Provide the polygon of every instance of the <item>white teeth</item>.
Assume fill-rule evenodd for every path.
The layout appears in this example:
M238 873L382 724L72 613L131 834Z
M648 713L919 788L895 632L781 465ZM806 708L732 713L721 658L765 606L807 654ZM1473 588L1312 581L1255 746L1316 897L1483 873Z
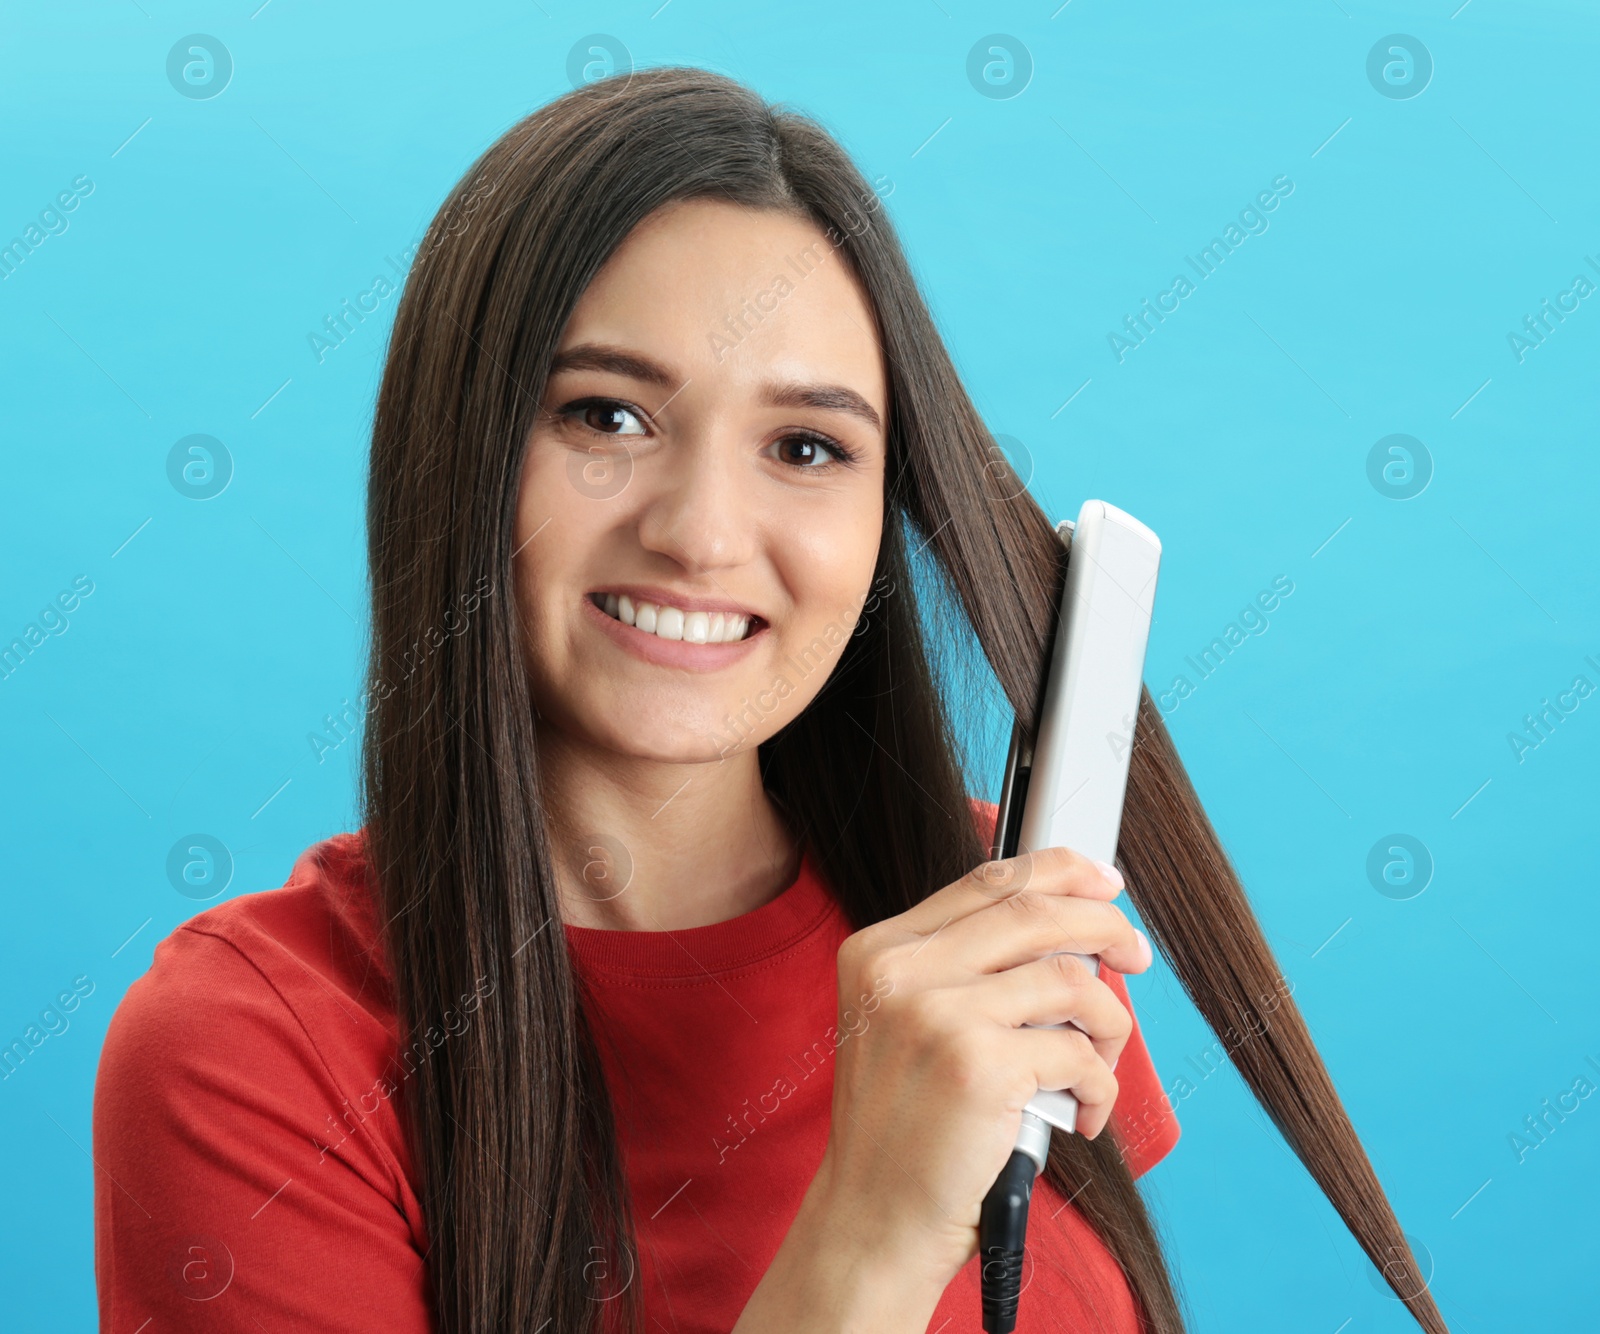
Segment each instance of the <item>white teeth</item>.
M745 638L751 618L729 612L686 611L675 607L634 600L627 595L609 593L599 597L599 605L611 616L642 631L670 640L702 644L737 642Z

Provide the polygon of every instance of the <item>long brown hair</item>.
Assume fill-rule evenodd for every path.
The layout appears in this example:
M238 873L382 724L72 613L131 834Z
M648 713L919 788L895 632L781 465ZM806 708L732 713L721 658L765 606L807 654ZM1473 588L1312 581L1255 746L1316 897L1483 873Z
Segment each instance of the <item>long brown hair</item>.
M988 858L969 811L966 767L931 645L975 641L1017 718L1032 725L1062 552L1051 522L1009 468L962 387L878 199L838 144L811 119L773 108L739 83L699 69L667 68L616 76L561 97L514 126L473 165L432 222L400 301L375 413L368 519L373 611L363 809L404 1045L434 1030L454 1033L407 1082L406 1115L431 1244L428 1258L441 1334L638 1328L637 1292L598 1301L589 1281L598 1258L620 1273L634 1263L632 1222L603 1079L562 930L513 582L513 526L523 454L562 328L589 281L639 221L668 202L706 197L803 216L825 231L854 271L878 317L890 400L885 515L873 601L815 700L758 752L764 780L857 928L903 911ZM1428 1332L1445 1331L1395 1218L1148 692L1142 698L1120 847L1131 898L1153 939L1269 1114L1368 1254ZM1126 1274L1151 1330L1176 1334L1183 1321L1152 1223L1113 1136L1054 1135L1047 1174L1088 1218ZM473 992L492 996L459 1032L446 1017ZM955 618L930 634L934 602Z

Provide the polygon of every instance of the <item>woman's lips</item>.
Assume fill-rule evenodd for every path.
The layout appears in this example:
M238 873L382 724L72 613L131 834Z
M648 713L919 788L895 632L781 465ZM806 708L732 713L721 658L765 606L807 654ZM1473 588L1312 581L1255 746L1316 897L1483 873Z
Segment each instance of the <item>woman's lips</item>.
M703 644L669 640L625 624L609 615L585 594L580 599L583 615L620 648L643 661L657 665L704 672L719 670L748 656L753 647L769 630L765 623L753 626L745 638L733 643Z
M625 624L662 638L699 644L737 642L746 636L750 628L764 623L761 617L748 612L662 601L612 592L591 592L588 596L609 615Z

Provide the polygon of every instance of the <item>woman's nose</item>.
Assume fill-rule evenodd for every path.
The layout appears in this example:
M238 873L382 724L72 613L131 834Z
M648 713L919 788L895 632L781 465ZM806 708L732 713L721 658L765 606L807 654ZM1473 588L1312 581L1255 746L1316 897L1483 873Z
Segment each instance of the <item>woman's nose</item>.
M639 537L645 548L667 555L692 571L732 567L749 561L754 553L757 505L753 487L760 479L735 442L706 433L692 440L678 441L645 483L653 490L639 517Z

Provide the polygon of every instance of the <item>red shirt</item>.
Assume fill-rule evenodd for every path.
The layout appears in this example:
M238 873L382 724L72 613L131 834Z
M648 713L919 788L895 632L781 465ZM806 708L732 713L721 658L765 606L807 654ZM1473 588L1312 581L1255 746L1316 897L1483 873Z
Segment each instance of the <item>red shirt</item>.
M240 896L195 917L158 945L150 971L133 984L112 1020L99 1066L94 1106L96 1269L102 1331L129 1334L177 1329L363 1331L408 1334L433 1330L424 1222L392 1093L399 1074L396 1023L366 882L361 834L341 834L306 850L283 889ZM665 933L565 928L572 956L594 997L602 1057L635 1208L646 1329L729 1331L781 1242L827 1144L837 1012L835 951L851 930L807 853L795 883L756 911L710 926ZM1080 1215L1041 1177L1031 1210L1025 1327L1138 1334L1136 1303L1116 1263ZM1174 1145L1179 1131L1136 1025L1117 1068L1120 1091L1111 1127L1137 1175ZM945 1334L978 1334L981 1328L976 1257L949 1286L928 1329ZM1101 975L1127 1005L1124 979L1104 968Z

